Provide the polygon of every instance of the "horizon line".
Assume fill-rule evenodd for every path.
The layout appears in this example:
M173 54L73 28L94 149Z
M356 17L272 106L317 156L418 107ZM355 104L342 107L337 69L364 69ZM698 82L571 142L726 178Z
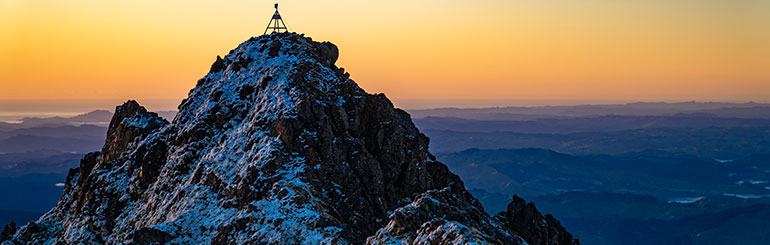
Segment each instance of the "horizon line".
M396 107L406 110L457 109L513 108L519 107L524 108L551 107L590 106L642 104L680 104L687 103L748 105L752 104L770 106L770 101L759 101L749 100L745 101L693 100L566 100L515 100L493 99L476 99L448 100L435 99L431 100L423 99L404 99L402 100L390 100ZM106 110L111 112L125 100L113 99L47 99L43 100L27 99L0 99L0 114L4 114L57 113L86 113L99 110ZM146 100L136 100L151 111L177 111L178 104L182 100L170 99L150 99Z

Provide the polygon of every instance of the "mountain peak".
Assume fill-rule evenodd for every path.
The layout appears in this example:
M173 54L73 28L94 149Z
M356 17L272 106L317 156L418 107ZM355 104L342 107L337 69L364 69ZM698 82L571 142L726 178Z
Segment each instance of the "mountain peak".
M497 219L490 217L464 187L460 179L428 152L428 138L415 127L408 113L394 107L384 94L367 94L341 69L334 65L339 53L335 45L290 33L276 33L249 39L224 57L217 57L209 73L200 80L179 107L179 112L170 124L131 100L116 108L102 152L93 153L82 159L80 168L70 171L63 194L56 207L39 220L21 228L11 237L11 241L33 243L235 243L383 243L480 242L510 244L523 243L526 239ZM565 232L556 235L572 242L571 236Z

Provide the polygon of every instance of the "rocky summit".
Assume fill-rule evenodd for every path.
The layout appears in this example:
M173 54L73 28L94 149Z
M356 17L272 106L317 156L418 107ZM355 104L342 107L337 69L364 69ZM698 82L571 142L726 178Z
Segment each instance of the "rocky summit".
M179 106L179 112L170 123L131 100L117 107L101 151L85 155L78 168L70 170L63 193L56 207L36 221L20 227L9 223L2 232L3 244L330 244L455 243L508 244L578 244L551 215L542 216L533 206L516 197L506 211L491 217L465 188L462 181L428 151L429 139L416 128L406 112L395 108L383 94L368 94L354 83L343 69L335 66L338 48L329 42L319 42L294 33L277 33L248 39L223 58L217 57L208 74L201 79Z

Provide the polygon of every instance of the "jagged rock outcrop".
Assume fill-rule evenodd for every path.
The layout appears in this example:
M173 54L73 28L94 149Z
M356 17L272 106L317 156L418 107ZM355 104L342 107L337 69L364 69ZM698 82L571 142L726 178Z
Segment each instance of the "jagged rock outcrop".
M523 199L514 194L513 200L508 206L506 211L498 213L495 217L505 228L515 231L520 236L524 238L529 244L572 244L575 242L570 233L563 228L558 220L549 214L543 216L536 208L533 202L528 203Z
M522 209L492 219L465 189L461 180L428 152L428 138L417 130L407 113L394 107L383 94L366 94L343 70L333 65L338 57L338 48L329 42L319 43L297 34L282 33L250 38L223 58L218 57L207 74L180 104L177 116L169 123L132 101L119 106L111 122L104 148L83 158L80 167L70 171L63 194L56 207L38 220L14 231L7 243L119 244L124 243L232 244L297 243L377 244L395 242L426 243L459 243L476 242L498 244L543 244L553 241L576 243L567 232L531 234L538 231L564 230L557 223L546 222L546 227L529 229L514 219L539 215L521 213L537 210ZM538 238L536 243L530 242L527 237Z
M10 239L12 235L16 233L17 227L15 223L16 222L11 221L10 223L6 224L0 233L0 241L5 241Z

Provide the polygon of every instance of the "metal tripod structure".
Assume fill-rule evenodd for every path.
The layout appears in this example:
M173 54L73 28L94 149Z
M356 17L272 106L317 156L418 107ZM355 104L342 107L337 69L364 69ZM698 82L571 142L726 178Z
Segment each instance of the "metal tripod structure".
M274 3L276 4L274 5L276 10L271 19L264 33L262 34L267 34L267 31L272 29L271 34L277 32L279 33L284 32L288 32L288 30L285 24L278 11L278 3Z

